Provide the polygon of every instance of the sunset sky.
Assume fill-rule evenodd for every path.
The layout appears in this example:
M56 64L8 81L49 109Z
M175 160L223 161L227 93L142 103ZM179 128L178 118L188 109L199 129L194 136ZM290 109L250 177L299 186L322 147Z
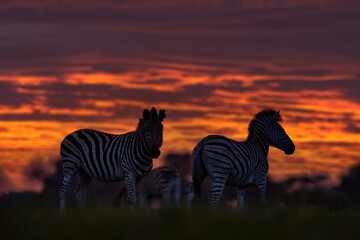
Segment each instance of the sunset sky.
M86 0L74 1L10 0L0 2L0 194L12 191L40 191L42 186L29 172L32 166L42 166L46 174L52 174L54 161L58 160L61 140L69 133L80 128L90 128L115 133L123 133L135 129L144 108L166 109L167 116L164 122L164 141L161 158L153 162L158 167L167 153L190 153L198 141L209 134L221 134L240 141L246 140L248 124L255 114L265 108L279 109L284 120L282 125L297 146L294 155L288 156L273 147L269 152L270 178L283 181L287 176L325 174L335 183L352 165L360 163L360 2L339 0L176 0L108 0L104 1Z

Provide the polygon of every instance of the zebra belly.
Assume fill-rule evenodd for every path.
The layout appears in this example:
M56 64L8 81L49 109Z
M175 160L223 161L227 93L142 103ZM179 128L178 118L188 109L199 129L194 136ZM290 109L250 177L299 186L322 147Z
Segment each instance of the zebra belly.
M233 186L235 186L246 187L254 185L254 179L255 179L254 175L250 175L249 177L229 176L228 180L227 181L226 185Z
M105 168L101 169L103 170L97 169L97 171L96 173L94 168L90 169L90 167L88 167L83 163L81 163L81 168L91 177L97 180L104 182L115 182L119 181L124 180L124 170L121 168L116 168L112 171L109 171Z

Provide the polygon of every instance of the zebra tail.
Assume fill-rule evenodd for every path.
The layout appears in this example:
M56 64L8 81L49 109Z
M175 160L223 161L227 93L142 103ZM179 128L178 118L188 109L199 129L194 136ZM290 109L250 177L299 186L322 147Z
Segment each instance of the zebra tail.
M201 185L203 181L207 175L207 173L201 157L201 153L204 145L204 141L200 141L194 149L192 153L193 175L192 173L193 183L193 188L195 193L200 197L201 197Z

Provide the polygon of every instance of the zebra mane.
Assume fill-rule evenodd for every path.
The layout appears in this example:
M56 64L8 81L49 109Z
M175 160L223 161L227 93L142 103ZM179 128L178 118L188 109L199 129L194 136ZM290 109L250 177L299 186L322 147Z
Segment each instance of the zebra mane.
M136 131L142 131L146 129L146 122L144 121L147 121L143 119L139 119L139 122L136 128Z
M276 110L272 109L265 109L260 112L256 114L252 121L250 123L248 128L249 134L247 138L247 140L251 139L252 137L252 130L256 122L261 121L266 121L270 122L272 118L277 112ZM277 122L282 122L283 120L280 114L279 115L277 119Z
M256 120L265 119L271 119L274 115L275 113L276 115L277 111L273 109L265 109L255 115L254 119L252 121ZM283 122L283 120L280 114L279 115L277 121L278 122Z
M149 122L150 121L154 123L158 118L161 122L166 117L165 110L160 110L159 113L159 115L154 107L150 111L146 109L144 109L143 114L143 118L139 119L139 121L136 131L142 131L146 129L147 125Z

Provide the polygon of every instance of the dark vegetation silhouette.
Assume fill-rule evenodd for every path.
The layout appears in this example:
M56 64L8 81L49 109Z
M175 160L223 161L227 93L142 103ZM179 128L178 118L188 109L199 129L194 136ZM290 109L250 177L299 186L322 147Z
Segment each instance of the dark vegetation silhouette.
M324 207L333 210L360 208L360 164L354 166L349 169L348 173L342 176L340 185L329 188L324 187L322 183L326 177L321 175L317 176L294 176L282 182L275 182L268 178L267 191L268 199L270 208L291 209L304 206ZM50 176L43 178L44 186L42 193L26 192L3 194L0 198L0 208L30 208L37 206L41 208L58 209L59 197L59 189L62 179L62 166L59 160L54 162L54 168L57 170ZM116 194L123 182L106 183L95 180L90 184L88 198L89 208L94 207L112 207L112 202ZM164 159L164 165L170 166L174 164L183 177L187 175L191 172L191 161L190 154L184 154L170 153ZM194 200L194 208L208 206L208 198L211 188L211 182L207 178L202 186L202 198ZM224 207L236 204L236 188L227 186L221 199L220 206ZM245 209L259 208L258 193L254 187L250 187L247 191L245 196L246 202ZM75 198L73 193L73 185L69 195L69 207L75 208ZM189 182L183 179L182 196L184 196L185 189Z

